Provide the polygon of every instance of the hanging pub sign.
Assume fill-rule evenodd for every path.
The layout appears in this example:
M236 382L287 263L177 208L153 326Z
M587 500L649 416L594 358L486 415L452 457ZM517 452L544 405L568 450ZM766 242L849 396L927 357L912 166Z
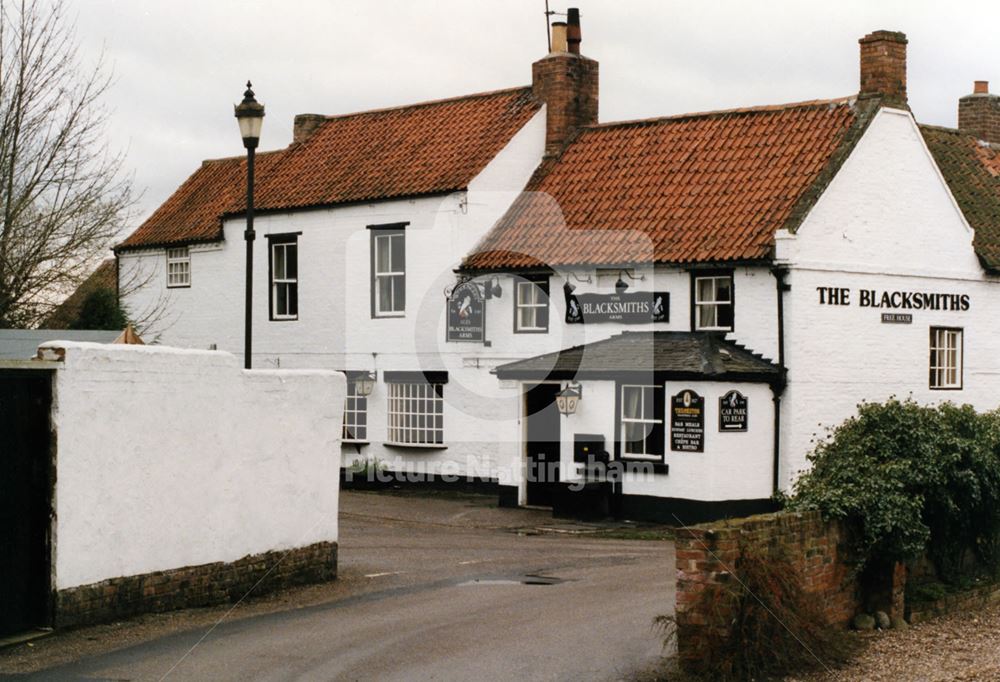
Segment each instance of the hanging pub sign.
M599 293L567 294L566 324L602 323L639 324L669 321L669 292L616 292L614 293Z
M731 390L719 399L719 432L744 432L748 430L748 399L737 390Z
M704 398L691 390L684 390L671 397L671 450L686 452L704 452Z
M484 339L485 304L478 286L470 280L459 284L454 288L448 301L448 316L446 341L451 342L477 342L482 343Z

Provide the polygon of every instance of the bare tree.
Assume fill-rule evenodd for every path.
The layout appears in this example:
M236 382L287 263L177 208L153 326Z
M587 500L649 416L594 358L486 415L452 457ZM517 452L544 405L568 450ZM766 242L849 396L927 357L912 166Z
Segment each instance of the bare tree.
M78 57L74 26L67 19L62 1L28 0L0 0L0 327L32 327L96 267L127 220L132 201L131 179L121 177L123 156L106 152L105 127L109 113L100 103L110 84L110 76L102 61L92 68L83 68Z

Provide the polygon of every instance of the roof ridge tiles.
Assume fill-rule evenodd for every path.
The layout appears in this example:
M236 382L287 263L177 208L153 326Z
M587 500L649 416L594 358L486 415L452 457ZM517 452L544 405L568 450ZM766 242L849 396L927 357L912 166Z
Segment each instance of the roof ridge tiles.
M604 122L581 127L583 131L622 127L648 125L652 125L660 123L681 122L690 120L734 115L778 112L797 109L819 108L846 105L853 106L857 99L857 95L836 98L809 100L773 105L759 105L755 106L693 112L646 118Z
M479 92L412 103L337 114L313 114L322 117L326 121L376 114L454 103L473 99L491 97L509 94L522 91L526 94L530 94L532 90L531 85L526 85Z

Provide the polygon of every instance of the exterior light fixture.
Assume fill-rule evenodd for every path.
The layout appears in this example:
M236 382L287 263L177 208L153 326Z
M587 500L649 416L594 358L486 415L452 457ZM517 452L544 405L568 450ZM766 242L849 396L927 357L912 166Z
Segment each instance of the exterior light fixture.
M502 288L499 282L498 278L494 278L489 286L493 287L492 288L492 296L496 298L502 298Z
M374 371L360 372L354 379L354 383L355 391L358 396L365 397L370 396L373 391L376 381L376 375Z
M561 415L568 416L576 413L580 401L582 397L582 386L578 383L569 383L566 387L556 394L556 404Z
M244 234L246 246L245 319L245 341L244 346L245 368L250 370L252 363L252 284L253 262L253 243L255 239L255 232L253 228L254 208L253 194L254 190L254 170L255 150L259 141L264 114L264 106L256 101L250 81L248 81L243 101L234 108L244 146L247 150L246 230Z
M614 286L617 293L620 294L624 293L629 287L622 277L622 272L619 272L619 277Z
M571 294L576 290L576 286L571 283L567 280L563 286L564 291L567 296Z

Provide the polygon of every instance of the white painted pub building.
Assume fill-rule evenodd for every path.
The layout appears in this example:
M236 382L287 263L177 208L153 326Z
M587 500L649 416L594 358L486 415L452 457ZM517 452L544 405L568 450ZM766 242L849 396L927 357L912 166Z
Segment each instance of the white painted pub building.
M990 410L1000 402L1000 146L1000 100L981 82L961 101L958 130L918 125L906 101L906 38L880 30L861 39L860 93L837 99L613 123L598 123L598 63L580 54L579 14L571 10L568 25L554 24L552 51L533 65L531 86L356 114L297 116L292 145L257 157L254 368L333 368L349 373L341 465L367 460L394 474L394 481L457 477L494 487L502 504L551 504L559 512L689 521L766 509L775 490L789 488L817 438L855 412L858 401L910 396L926 403L951 400ZM170 345L242 352L245 160L208 160L116 250L121 281L148 281L123 301L136 316L160 306L159 341Z

